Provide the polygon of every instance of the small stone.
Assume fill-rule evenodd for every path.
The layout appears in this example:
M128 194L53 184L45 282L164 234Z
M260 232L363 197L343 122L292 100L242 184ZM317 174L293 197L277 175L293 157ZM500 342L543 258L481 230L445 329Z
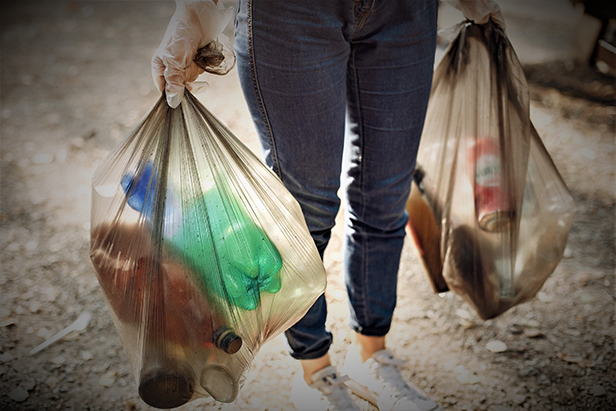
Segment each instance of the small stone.
M496 340L491 340L493 341L489 341L486 345L486 348L490 351L496 353L503 352L507 351L507 346L504 342Z
M539 291L536 296L537 296L538 300L545 303L553 302L554 301L554 297L549 295L542 291Z
M523 327L517 324L512 324L508 329L509 332L514 335L518 335L523 333L524 331Z
M19 243L17 242L12 242L6 246L5 250L11 252L15 252L19 251L21 247Z
M5 327L7 327L11 325L15 325L16 324L16 320L12 318L8 318L6 319L0 320L0 328Z
M42 293L47 301L50 302L54 302L59 294L59 290L54 287L49 287L45 289L44 289Z
M5 374L7 372L8 368L4 366L0 366L0 376Z
M26 168L30 167L30 161L27 159L20 159L17 163L18 167L25 169Z
M32 301L29 305L29 309L31 313L36 313L40 310L41 304L39 301Z
M597 397L604 396L607 394L607 393L604 387L602 386L596 385L592 387L592 394Z
M76 138L71 139L70 144L75 148L80 148L84 147L85 143L85 142L84 138L80 137L76 137Z
M53 335L51 331L44 327L43 327L39 329L37 333L37 336L42 338L47 339Z
M457 315L462 318L468 320L472 320L472 318L471 314L467 311L463 309L457 309L456 312Z
M19 315L21 315L25 313L25 308L20 305L17 305L15 308L15 313Z
M115 382L117 378L117 373L114 371L108 371L100 377L99 382L102 386L109 387L111 387Z
M475 323L466 319L462 318L461 317L458 321L461 326L465 329L470 329L474 327L475 327Z
M473 373L467 370L463 371L463 372L456 376L456 379L462 384L472 385L478 383L480 380L478 376L477 376Z
M18 387L14 389L8 394L8 397L17 402L21 402L25 401L28 397L29 396L28 391L20 387Z
M82 351L81 354L82 359L85 361L87 361L93 358L93 354L91 352L87 351Z
M38 247L39 245L37 241L36 240L32 240L28 242L27 242L25 246L25 249L28 251L35 251Z
M543 335L543 334L540 329L534 328L529 328L524 330L524 335L527 337L531 338L535 338Z
M51 389L55 388L59 381L59 379L55 376L51 375L44 381L45 385L46 385Z
M60 114L56 113L51 113L46 116L45 120L49 123L53 125L59 124L61 120L61 118Z
M563 253L563 257L567 259L572 257L573 255L572 251L571 250L567 245Z
M526 396L521 394L517 394L513 399L514 404L519 405L523 404L526 400Z
M65 149L60 149L56 154L56 158L59 162L63 162L62 163L66 161L68 154L67 150Z
M50 164L53 160L53 154L47 153L41 153L34 156L33 155L32 162L35 164L39 165Z
M595 302L595 299L593 295L586 293L585 293L580 296L580 299L583 303L588 304Z
M570 363L580 364L584 363L584 358L578 355L572 355L564 353L557 353L557 356L563 360Z
M53 252L54 253L61 251L64 247L64 245L62 242L56 241L58 242L51 242L48 246L49 251Z
M538 372L537 371L535 368L531 367L526 367L528 368L524 368L520 369L519 374L522 377L527 377L533 375L534 375Z
M590 279L590 275L587 273L577 273L573 278L574 281L582 287L586 286L588 282Z
M594 151L588 148L584 147L581 151L582 155L583 155L589 159L591 160L595 160L597 157L597 153Z
M60 365L65 363L65 358L62 356L57 356L53 358L52 357L51 362L57 365Z
M23 381L18 386L28 391L32 391L36 386L36 381L34 378L30 378Z
M13 359L13 356L9 353L8 352L6 353L0 354L0 363L8 362L9 361Z
M540 327L540 323L536 320L532 319L527 319L523 321L522 324L523 325L527 327L535 328L539 328Z

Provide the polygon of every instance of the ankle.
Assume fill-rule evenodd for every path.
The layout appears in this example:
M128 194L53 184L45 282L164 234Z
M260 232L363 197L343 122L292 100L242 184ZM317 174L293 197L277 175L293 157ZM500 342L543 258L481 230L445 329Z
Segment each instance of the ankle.
M366 362L375 353L385 348L385 336L368 336L357 333L355 333L353 343L358 353L362 364Z
M328 353L322 357L315 359L304 360L300 360L303 372L303 377L306 383L310 386L313 382L312 379L312 375L316 372L332 364Z

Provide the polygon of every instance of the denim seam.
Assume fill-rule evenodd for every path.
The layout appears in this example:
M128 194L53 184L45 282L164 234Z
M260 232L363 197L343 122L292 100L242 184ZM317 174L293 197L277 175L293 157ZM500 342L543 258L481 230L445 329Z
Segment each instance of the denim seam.
M355 17L358 21L355 25L354 31L349 38L349 41L352 41L355 36L363 27L366 21L367 17L373 9L374 7L375 0L372 0L370 7L362 12L357 13L357 9L359 6L360 0L354 0L353 13Z
M359 157L359 182L361 198L361 210L360 215L362 220L364 219L365 211L364 178L364 169L363 165L364 157L364 135L363 124L360 119L358 123L358 136L360 144ZM361 292L362 296L362 316L365 321L368 316L367 313L367 297L366 292L367 260L368 256L366 251L367 247L362 247L362 264L361 268L362 284L362 288ZM355 62L355 48L352 48L349 59L353 76L354 90L358 113L358 119L362 118L361 112L360 93L359 82ZM364 245L366 245L367 236L363 233L364 240Z
M272 166L273 170L282 181L282 176L278 159L276 147L270 122L260 89L259 84L256 67L256 60L254 54L253 20L252 15L253 0L247 0L247 22L248 56L252 83L260 113L264 123L265 132L266 132L270 147L270 153L272 160Z

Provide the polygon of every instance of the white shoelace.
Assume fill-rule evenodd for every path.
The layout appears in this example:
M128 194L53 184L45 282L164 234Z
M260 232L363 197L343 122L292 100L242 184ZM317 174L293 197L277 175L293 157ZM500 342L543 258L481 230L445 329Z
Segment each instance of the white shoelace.
M349 376L339 376L336 374L332 374L324 377L323 380L324 384L319 384L315 387L325 394L328 395L332 394L335 391L345 391L346 389L345 387L341 387L345 382L349 380Z
M379 380L386 385L394 384L393 385L397 392L405 391L414 392L414 390L409 390L407 383L403 380L397 367L405 365L406 361L395 358L393 355L384 352L373 357L375 361L369 366L375 373Z
M401 406L406 402L409 407L408 400L414 404L418 399L422 402L431 402L430 400L408 384L403 378L398 368L407 362L396 358L387 350L383 350L372 357L373 361L370 367L377 379L381 384L383 388L383 393L390 398L388 399L381 397L392 407L402 400ZM438 408L436 403L433 407Z
M312 376L314 381L310 386L312 389L316 389L322 393L322 401L328 403L327 409L332 409L344 411L349 410L359 410L352 398L345 383L351 379L347 375L340 376L334 367L331 366L319 371Z

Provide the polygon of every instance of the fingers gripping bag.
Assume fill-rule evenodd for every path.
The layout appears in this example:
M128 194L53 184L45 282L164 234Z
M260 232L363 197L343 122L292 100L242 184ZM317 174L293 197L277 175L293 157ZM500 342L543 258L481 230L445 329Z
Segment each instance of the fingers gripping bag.
M409 228L435 292L453 291L470 304L483 319L492 318L533 297L553 271L562 257L575 211L573 200L530 120L528 90L523 70L504 32L492 23L481 25L465 22L458 27L458 34L436 69L422 139L418 153L415 180L407 206L409 214Z
M163 95L134 131L99 165L93 178L91 229L91 259L110 312L135 376L140 396L150 406L165 409L177 407L199 397L210 396L221 402L234 402L255 355L262 345L297 322L324 291L326 284L325 271L298 204L273 173L187 90L180 106L175 109L169 107Z

